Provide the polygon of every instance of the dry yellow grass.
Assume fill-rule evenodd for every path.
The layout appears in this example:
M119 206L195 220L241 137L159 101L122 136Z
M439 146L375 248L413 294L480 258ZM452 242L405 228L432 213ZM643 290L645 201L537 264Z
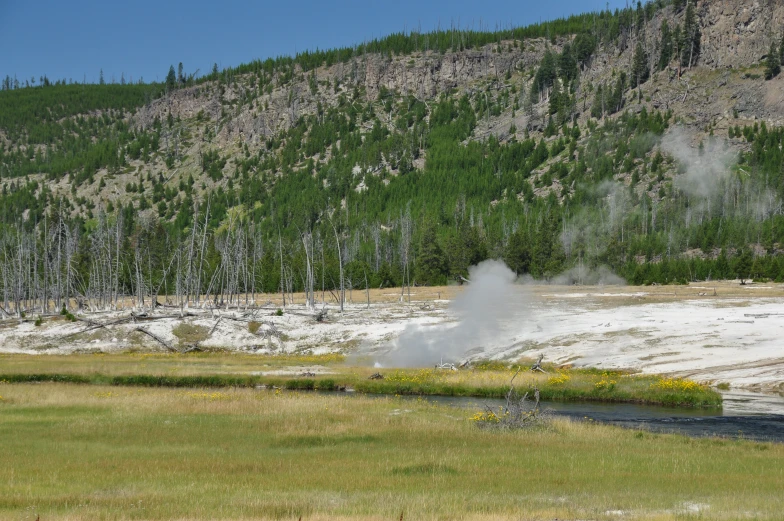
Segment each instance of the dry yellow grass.
M182 322L173 328L172 332L178 339L181 344L194 344L206 340L209 335L209 329L206 327L201 325L193 324L186 322Z
M12 382L45 381L124 385L160 385L174 387L209 385L214 387L271 385L300 390L312 389L329 390L350 387L364 393L496 397L504 396L512 379L518 389L531 392L537 386L543 399L564 401L581 400L618 401L704 407L718 407L722 403L719 394L705 385L682 379L662 379L658 376L582 369L560 369L548 366L548 374L525 370L532 360L521 359L513 366L499 362L482 362L472 368L456 371L432 369L387 369L380 381L368 378L379 369L369 366L348 365L342 354L308 355L256 355L219 352L192 354L93 354L40 356L18 355L0 355L0 377ZM350 363L357 364L359 360L349 357Z
M610 303L622 304L626 302L651 302L696 299L751 299L773 297L784 297L784 284L776 283L760 283L741 285L735 281L713 281L709 282L697 282L685 285L627 286L620 285L590 286L555 285L535 284L523 287L536 296L555 297L576 293L584 293L589 298ZM451 286L411 287L411 301L419 303L441 300L452 300L464 290L466 286L450 285ZM402 288L386 288L369 290L371 304L385 303L391 304L400 302ZM282 296L278 293L256 293L255 302L259 305L268 304L278 306L282 306ZM358 289L346 294L347 302L359 305L366 303L366 290ZM302 304L306 302L305 293L292 293L293 301L287 298L288 303ZM336 304L335 298L327 291L323 297L327 303ZM404 301L408 302L408 289L403 292ZM317 292L317 302L323 301L321 293ZM241 303L245 302L245 296L240 296ZM254 301L248 296L249 302Z
M99 353L64 355L35 355L0 354L0 374L17 373L29 374L34 373L85 374L124 375L169 375L174 374L182 376L224 374L246 375L252 372L276 368L306 365L317 365L334 366L344 361L344 356L340 354L314 355L262 355L242 353L222 352L190 353L186 355L163 353L127 353L109 354Z

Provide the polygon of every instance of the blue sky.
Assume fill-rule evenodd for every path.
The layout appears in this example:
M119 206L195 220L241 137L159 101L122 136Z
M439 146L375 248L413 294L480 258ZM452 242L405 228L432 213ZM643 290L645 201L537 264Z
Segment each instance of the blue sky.
M163 80L170 64L183 62L185 71L207 73L214 62L223 67L308 49L346 46L408 28L420 27L424 30L454 25L494 28L498 25L523 25L575 13L624 6L627 0L538 0L498 0L481 2L468 0L306 1L285 0L252 2L233 0L214 1L148 0L121 1L109 0L0 0L0 75L16 75L21 80L46 74L49 78L97 81L99 70L103 69L106 80L143 77L145 81Z

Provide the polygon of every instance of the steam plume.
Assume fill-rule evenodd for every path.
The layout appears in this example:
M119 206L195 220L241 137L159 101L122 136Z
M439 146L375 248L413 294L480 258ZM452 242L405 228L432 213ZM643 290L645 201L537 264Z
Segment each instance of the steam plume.
M725 141L712 138L707 141L702 152L688 145L693 141L693 136L682 127L675 127L664 136L661 143L661 148L678 161L684 173L676 178L676 186L690 196L701 198L711 197L723 189L723 182L730 177L732 168L737 160L737 154L728 145Z
M382 360L384 365L399 367L418 367L431 366L442 360L446 362L457 362L471 351L486 347L504 338L503 328L518 327L514 320L527 300L522 287L514 285L515 275L504 263L489 259L469 269L471 283L449 306L456 319L456 323L436 326L409 325L394 342L391 349Z

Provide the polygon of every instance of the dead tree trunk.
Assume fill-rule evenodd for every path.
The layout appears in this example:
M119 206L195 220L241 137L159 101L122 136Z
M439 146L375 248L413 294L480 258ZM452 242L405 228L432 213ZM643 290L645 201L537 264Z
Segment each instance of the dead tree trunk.
M341 314L344 310L345 292L344 280L343 263L342 253L341 250L339 237L334 223L331 220L330 223L332 226L335 237L337 247L339 264L340 288L340 308Z

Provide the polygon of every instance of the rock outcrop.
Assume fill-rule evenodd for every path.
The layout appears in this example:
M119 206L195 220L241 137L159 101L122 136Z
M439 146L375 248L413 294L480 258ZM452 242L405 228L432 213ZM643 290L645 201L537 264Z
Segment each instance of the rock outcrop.
M351 98L358 86L364 97L376 100L384 90L425 100L433 99L445 91L456 89L475 90L489 85L504 86L507 73L525 70L524 79L537 66L548 46L558 53L569 38L561 38L554 45L542 39L486 45L481 48L442 53L429 51L403 55L370 54L357 56L349 61L305 72L298 68L284 80L278 74L272 78L273 91L260 93L242 76L225 85L207 84L177 91L142 108L133 118L137 126L145 128L156 118L176 117L191 118L200 113L211 122L220 144L238 141L256 145L290 128L300 116L316 114L320 103L324 108L338 104L341 95ZM758 74L742 75L739 70L756 66L765 57L772 42L780 43L784 29L784 3L780 0L701 0L696 3L696 14L701 27L701 53L695 67L678 79L676 67L659 73L643 88L651 108L673 109L686 120L701 125L732 115L748 119L780 119L784 113L784 98L781 81L763 82ZM684 11L676 12L669 6L658 11L638 35L625 34L614 47L600 46L581 78L581 86L577 96L581 111L591 99L589 86L613 82L617 71L630 71L636 39L640 37L653 66L658 60L662 22L666 19L672 28L683 23ZM317 86L314 92L309 74L315 74ZM719 71L733 72L716 76Z

